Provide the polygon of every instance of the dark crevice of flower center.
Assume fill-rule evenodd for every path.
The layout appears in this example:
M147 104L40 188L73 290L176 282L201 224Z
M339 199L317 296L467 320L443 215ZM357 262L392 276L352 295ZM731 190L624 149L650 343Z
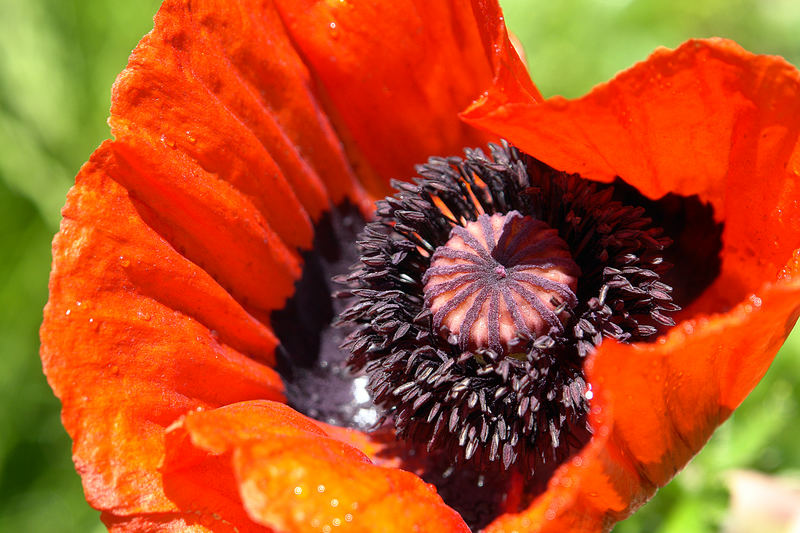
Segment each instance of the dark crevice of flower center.
M713 208L708 204L703 203L696 195L686 197L671 193L658 200L651 200L643 196L638 190L619 179L613 183L614 199L624 204L642 206L653 220L653 224L664 229L665 233L673 239L673 244L663 252L665 260L674 266L663 275L664 282L673 287L673 298L685 308L695 301L701 294L719 275L721 266L722 234L724 227L723 223L715 221ZM732 295L731 301L741 301L747 294ZM715 312L723 312L728 309L714 309ZM734 290L731 286L728 290Z
M383 453L401 459L400 467L418 475L426 482L436 486L437 491L447 505L457 511L473 531L479 531L504 512L517 511L527 507L533 497L539 494L545 488L520 485L521 491L512 489L515 483L520 483L520 479L509 476L507 472L483 471L476 469L471 465L454 465L450 457L445 453L435 451L429 452L423 448L415 448L404 443L397 443L394 447L390 446ZM510 501L515 498L520 501ZM520 493L528 491L525 495Z
M301 279L296 283L294 293L284 308L271 314L271 323L280 343L276 351L279 372L284 382L288 404L308 416L333 425L363 429L371 428L378 418L378 412L366 389L366 376L355 377L344 363L346 355L339 347L347 333L345 329L330 327L334 317L344 309L344 301L331 298L332 286L331 278L347 272L351 264L358 259L358 253L353 244L366 223L353 205L345 204L328 213L315 225L313 249L303 253L304 266Z

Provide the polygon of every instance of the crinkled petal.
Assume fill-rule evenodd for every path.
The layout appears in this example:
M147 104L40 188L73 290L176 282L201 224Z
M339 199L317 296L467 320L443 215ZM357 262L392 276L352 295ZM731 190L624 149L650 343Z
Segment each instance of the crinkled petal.
M690 41L675 50L663 49L577 100L553 97L542 103L522 98L503 104L482 103L474 106L463 115L468 122L488 129L555 168L607 183L618 176L654 200L670 192L686 196L694 195L713 206L716 220L724 222L722 271L703 299L695 304L691 313L726 311L776 275L800 243L800 203L796 202L800 187L800 73L780 57L753 55L729 40L715 39Z
M368 165L374 174L372 178L364 178L368 189L377 196L387 194L387 179L412 177L414 165L424 162L431 155L461 155L463 147L484 145L488 136L453 117L491 87L497 74L509 79L506 85L520 92L536 92L520 60L508 41L497 2L474 0L472 10L467 2L416 0L404 3L373 1L276 0L287 28L317 77L334 111L335 124L347 142L355 164Z
M158 468L164 454L163 429L188 410L200 407L214 407L245 399L266 398L283 399L281 379L271 367L277 340L270 329L254 318L215 279L169 244L141 215L151 211L109 176L124 172L125 165L108 141L96 152L82 170L68 198L61 229L53 244L54 263L42 332L42 362L51 385L63 404L62 419L74 442L73 454L89 500L95 507L123 516L140 513L175 513L179 511L164 492Z
M190 413L170 431L170 448L165 469L169 471L188 461L196 461L183 436L187 435L194 447L209 453L199 462L205 467L191 469L196 473L223 463L234 472L244 507L253 520L277 531L295 532L316 531L341 527L353 532L380 531L469 531L459 515L443 503L434 488L408 472L374 466L361 451L328 435L319 425L282 404L268 401L253 401L228 406L212 411Z
M490 0L472 0L473 9L483 41L486 55L492 68L493 76L493 84L470 106L492 108L513 102L538 102L543 99L530 77L527 67L518 54L505 25L503 14L498 3Z
M137 163L178 167L191 164L212 179L204 179L208 187L233 189L256 211L288 247L309 246L312 233L312 220L328 209L331 200L339 202L347 195L360 202L356 179L327 116L314 91L312 75L294 47L271 3L206 1L188 3L174 0L165 2L155 19L155 29L142 40L114 86L110 123L115 138L132 149L128 155L134 167ZM152 188L161 196L168 196L161 187L180 188L183 181L180 171L158 177ZM176 197L188 195L184 189ZM138 179L128 187L140 185Z
M699 198L713 207L716 220L723 223L721 271L712 285L680 315L687 319L654 344L640 345L603 344L587 366L594 394L592 420L595 436L586 448L557 472L545 493L524 514L503 516L489 530L603 531L630 514L685 465L760 380L800 314L800 282L797 251L800 246L800 204L797 200L800 171L800 73L780 58L749 54L730 41L716 40L689 42L675 51L663 50L576 101L553 98L542 103L521 99L504 105L478 104L465 113L465 118L511 140L526 152L557 168L609 183L618 176L654 200L670 192Z
M796 253L775 283L766 284L759 293L726 314L704 317L682 323L657 343L629 345L606 342L591 358L587 370L593 393L591 421L596 435L582 452L560 467L549 483L549 490L522 514L504 516L486 530L496 532L522 530L549 532L566 531L587 532L606 531L616 522L628 516L674 476L706 442L715 428L729 416L763 376L800 315L800 253Z
M365 209L372 201L366 190L384 189L389 177L411 175L413 165L433 153L454 153L487 137L458 121L456 113L489 86L495 71L468 3L427 2L417 10L369 6L335 13L342 40L329 42L330 25L322 23L323 5L251 0L167 1L156 16L156 28L142 40L113 88L110 124L115 140L104 143L82 169L67 200L61 229L54 242L50 295L41 332L43 369L63 405L63 421L74 442L74 456L90 504L103 511L103 519L115 532L152 529L247 530L270 520L242 502L237 478L228 462L206 471L187 462L182 470L165 469L166 429L187 412L255 399L283 401L283 384L273 368L277 340L269 324L270 313L284 304L302 270L300 250L311 245L314 222L334 205L348 200ZM372 466L340 441L326 438L313 443L315 464L335 478L343 452L354 470L384 492L374 509L400 509L412 495L421 502L406 517L419 522L423 507L443 508L440 499L415 477ZM254 445L236 453L253 455L240 470L253 480L246 504L268 465L262 449ZM329 62L338 57L351 69L337 74ZM355 63L356 54L369 50L372 63ZM302 7L310 25L299 27L295 18ZM407 32L425 34L423 48Z

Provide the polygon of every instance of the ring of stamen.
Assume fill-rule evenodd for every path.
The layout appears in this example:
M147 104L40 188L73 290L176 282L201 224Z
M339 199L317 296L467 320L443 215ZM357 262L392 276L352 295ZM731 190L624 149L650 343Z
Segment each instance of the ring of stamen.
M358 238L361 259L341 281L348 287L338 295L352 300L338 322L351 330L342 346L349 351L348 366L368 376L371 396L395 427L397 436L457 463L468 463L479 472L517 468L528 478L542 481L552 469L586 443L592 431L588 423L589 395L583 373L584 358L607 337L621 342L646 341L673 324L669 314L679 308L671 301L671 289L660 277L670 267L661 254L671 242L640 208L613 200L614 189L550 168L505 144L491 147L490 157L479 150L466 150L466 158L433 158L417 168L419 175L413 183L394 182L397 193L377 203L376 217Z

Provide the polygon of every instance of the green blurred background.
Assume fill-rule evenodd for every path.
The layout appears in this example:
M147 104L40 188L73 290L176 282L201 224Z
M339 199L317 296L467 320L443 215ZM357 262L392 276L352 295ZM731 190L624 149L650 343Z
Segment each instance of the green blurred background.
M43 379L38 358L38 328L47 294L46 285L50 261L50 241L58 226L60 206L77 170L108 133L106 122L110 87L139 38L149 30L159 1L145 0L0 0L0 250L0 414L0 532L104 532L96 512L87 507L70 458L70 443L59 421L59 406ZM800 66L800 3L796 0L679 0L661 2L640 0L504 0L508 25L524 43L534 80L545 95L577 96L645 57L658 45L673 47L689 37L723 36L735 39L751 51L780 54ZM752 469L797 479L800 459L800 336L795 333L777 358L766 378L687 469L636 515L614 530L627 533L646 531L691 533L720 530L729 510L729 494L725 483L733 469Z

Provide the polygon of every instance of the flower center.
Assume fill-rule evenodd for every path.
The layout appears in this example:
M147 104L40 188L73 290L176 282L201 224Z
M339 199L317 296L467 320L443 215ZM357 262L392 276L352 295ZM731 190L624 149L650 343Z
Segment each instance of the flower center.
M341 347L349 353L347 364L353 372L366 374L373 403L383 409L381 423L393 424L397 437L433 456L489 476L514 468L530 483L541 483L554 468L590 440L588 417L590 393L583 374L584 358L607 337L620 342L647 341L674 323L669 314L678 309L662 276L671 267L662 254L671 242L641 208L614 200L615 190L554 169L506 145L492 145L490 157L479 150L466 150L466 158L433 158L417 168L419 175L413 182L393 182L398 192L376 203L375 217L358 237L360 260L336 280L348 287L337 295L350 301L337 322L350 330Z
M588 442L592 432L587 419L592 392L582 373L586 355L609 337L618 342L647 342L673 324L672 280L682 303L690 303L718 275L721 227L714 224L713 210L695 197L668 196L658 201L647 200L619 179L612 185L601 185L552 168L504 144L491 147L491 153L466 149L466 157L430 158L411 182L395 182L396 193L378 202L375 215L367 223L356 205L342 204L317 222L313 249L305 252L303 274L290 301L270 318L281 344L275 350L289 405L326 423L366 430L394 430L400 441L390 449L402 468L420 474L477 531L499 513L528 506L530 499L509 506L505 492L522 477L531 499L543 488L558 465ZM674 247L666 233L678 239ZM335 315L338 327L328 327Z
M480 215L477 220L452 228L449 240L435 251L423 278L425 306L433 313L433 326L445 338L452 338L462 350L490 349L497 354L509 353L525 339L562 334L570 312L577 303L576 291L579 268L571 258L568 246L553 229L543 222L515 211L506 214Z

